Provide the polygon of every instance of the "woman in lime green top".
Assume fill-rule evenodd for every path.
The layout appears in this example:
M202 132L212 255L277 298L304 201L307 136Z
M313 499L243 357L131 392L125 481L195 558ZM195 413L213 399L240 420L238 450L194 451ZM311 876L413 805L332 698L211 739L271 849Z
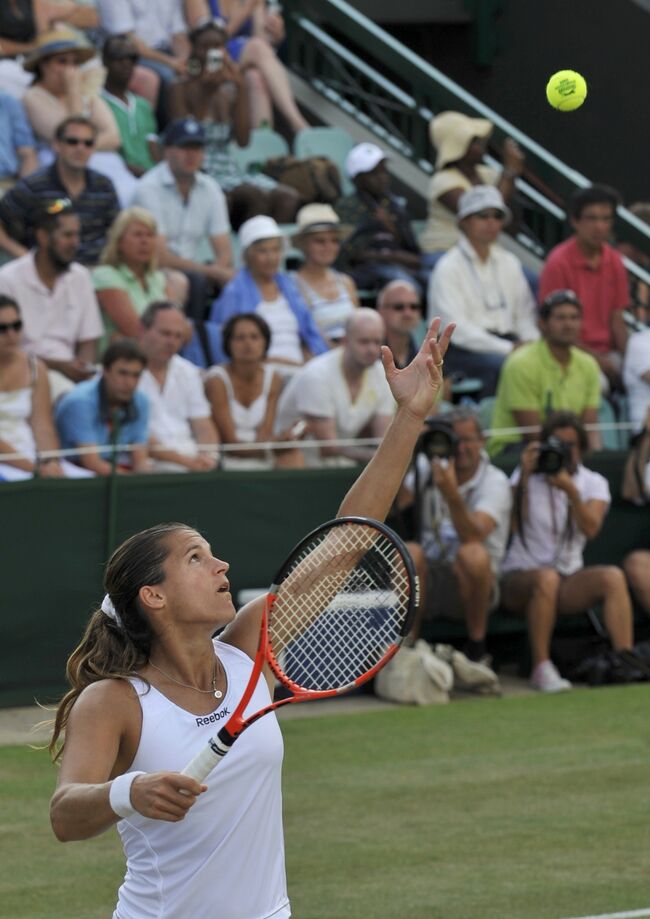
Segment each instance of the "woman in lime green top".
M158 270L156 260L156 243L157 227L155 219L147 210L139 207L132 207L121 212L113 223L98 266L93 271L93 280L105 325L104 347L112 340L118 337L137 338L142 330L140 317L148 305L155 300L170 299L183 305L187 295L187 281L179 272L168 273Z

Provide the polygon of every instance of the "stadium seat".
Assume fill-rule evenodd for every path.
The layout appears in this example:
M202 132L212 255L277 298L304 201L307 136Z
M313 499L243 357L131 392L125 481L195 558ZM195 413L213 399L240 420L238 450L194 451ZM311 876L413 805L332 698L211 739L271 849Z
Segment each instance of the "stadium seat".
M604 450L616 450L621 449L621 441L618 429L609 428L601 431L602 444ZM602 399L598 411L598 422L602 424L609 424L616 423L617 419L613 408L610 402L606 399Z
M342 194L345 196L354 193L354 187L351 181L346 175L344 165L347 154L356 143L348 132L341 128L324 126L306 128L296 134L293 146L295 156L299 158L306 158L314 156L325 156L335 163L340 173Z
M235 142L231 142L228 149L232 158L243 171L254 170L261 171L261 167L271 158L285 156L290 152L287 141L278 133L268 128L262 128L251 131L249 144L245 147L239 147Z
M493 415L496 398L495 396L489 396L482 398L479 404L479 415L483 429L487 430L491 429Z

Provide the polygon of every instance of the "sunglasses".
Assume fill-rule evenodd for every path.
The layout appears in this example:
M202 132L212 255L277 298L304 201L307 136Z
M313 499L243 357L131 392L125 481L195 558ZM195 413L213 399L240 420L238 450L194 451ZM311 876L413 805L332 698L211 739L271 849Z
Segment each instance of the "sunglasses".
M93 147L95 143L95 139L84 139L76 137L68 136L70 137L62 137L62 142L70 146L74 146L83 145L89 148Z
M500 221L505 221L505 215L503 212L495 210L493 211L489 211L479 211L472 215L480 219L494 219Z
M407 310L416 311L420 312L420 305L417 303L408 303L400 302L400 303L391 304L390 308L395 311L400 312Z
M72 201L68 198L62 198L56 200L45 208L45 212L50 215L56 215L68 209L72 208Z
M20 332L23 327L23 321L19 319L12 322L6 323L0 323L0 334L5 334L11 331Z

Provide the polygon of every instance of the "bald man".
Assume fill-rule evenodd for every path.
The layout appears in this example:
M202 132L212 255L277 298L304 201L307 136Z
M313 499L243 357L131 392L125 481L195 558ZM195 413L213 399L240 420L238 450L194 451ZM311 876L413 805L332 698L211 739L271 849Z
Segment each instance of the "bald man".
M386 333L385 342L391 349L397 368L403 368L408 365L418 352L418 347L414 335L422 319L422 309L420 297L417 287L408 281L401 279L390 281L380 292L377 301L377 311L384 321Z
M302 418L307 424L307 437L315 441L352 440L363 438L381 438L387 428L395 408L380 358L380 350L385 338L385 323L374 309L361 308L356 310L348 321L342 346L314 358L295 374L285 388L279 401L275 432L285 431ZM308 465L342 466L369 461L375 447L348 444L339 446L323 445L319 449L306 448L304 452Z

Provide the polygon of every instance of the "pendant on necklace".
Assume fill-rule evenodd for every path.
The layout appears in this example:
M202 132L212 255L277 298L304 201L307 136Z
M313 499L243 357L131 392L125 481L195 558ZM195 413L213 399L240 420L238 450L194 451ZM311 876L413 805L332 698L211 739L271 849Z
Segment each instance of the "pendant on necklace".
M223 694L220 690L216 689L218 690L214 690L214 695L215 699L221 699L223 695Z

